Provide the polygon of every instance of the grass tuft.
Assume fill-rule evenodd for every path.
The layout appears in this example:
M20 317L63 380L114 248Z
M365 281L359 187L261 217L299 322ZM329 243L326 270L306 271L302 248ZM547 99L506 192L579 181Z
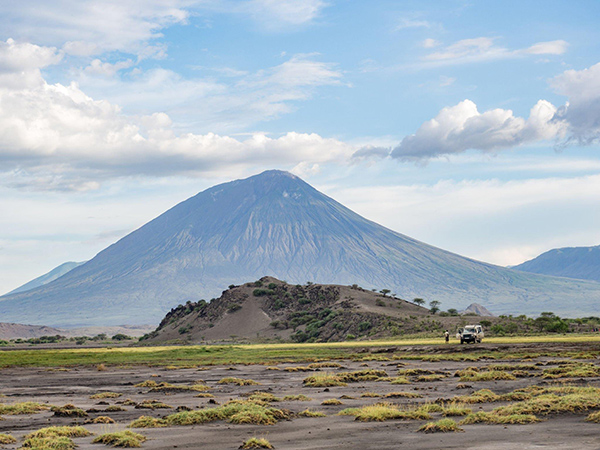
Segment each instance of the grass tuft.
M0 433L0 445L4 445L13 444L17 442L17 441L12 435L8 434Z
M260 383L250 379L244 379L232 377L226 377L221 379L218 383L219 384L234 384L240 386L255 385L259 385Z
M462 425L479 423L492 424L524 424L535 423L540 421L535 415L527 414L500 415L494 412L489 412L479 411L479 412L470 414L459 423Z
M436 422L430 422L418 429L418 431L426 433L447 432L463 432L464 430L460 428L454 420L445 418L440 420Z
M28 415L37 413L48 409L48 406L33 402L20 402L22 403L6 404L0 404L0 415Z
M239 448L243 450L260 449L272 449L274 448L266 438L260 438L252 437L244 442Z
M142 416L133 421L127 426L130 428L159 428L168 426L167 421L163 419L146 416Z
M101 443L106 445L110 445L114 447L133 448L137 448L141 447L141 443L145 441L146 437L142 435L128 430L123 431L103 434L95 438L91 443Z
M116 422L111 418L107 416L99 416L91 421L91 423L96 424L100 424L98 423L105 424L112 424Z
M100 399L113 398L117 398L122 396L122 394L113 392L101 392L103 393L98 393L91 396L90 395L90 399Z
M311 401L312 399L302 394L298 394L300 395L287 395L283 397L283 401Z
M320 404L326 406L341 405L343 404L340 400L335 398L333 398L325 400Z
M55 406L51 407L51 411L54 412L54 416L65 417L87 417L88 415L84 410L75 406L71 404L67 404L61 407Z
M326 417L326 414L320 411L313 411L309 409L306 409L296 414L300 417L306 417L310 418L317 417Z

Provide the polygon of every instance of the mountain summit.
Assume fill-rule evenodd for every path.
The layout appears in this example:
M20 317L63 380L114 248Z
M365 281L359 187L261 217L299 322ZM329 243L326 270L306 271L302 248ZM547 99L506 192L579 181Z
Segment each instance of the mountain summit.
M533 259L511 268L521 271L562 277L600 281L600 245L589 247L572 247L553 249L544 253Z
M562 314L592 314L600 308L600 283L562 279L524 273L479 262L433 247L383 227L358 215L290 173L273 170L245 179L214 186L179 204L102 251L91 260L50 283L26 292L0 297L0 319L4 321L62 326L107 325L156 323L175 305L188 301L217 296L226 286L268 275L293 283L317 282L321 283L358 284L367 288L389 289L404 298L422 297L442 301L442 307L462 308L476 301L495 313L537 313L550 310Z

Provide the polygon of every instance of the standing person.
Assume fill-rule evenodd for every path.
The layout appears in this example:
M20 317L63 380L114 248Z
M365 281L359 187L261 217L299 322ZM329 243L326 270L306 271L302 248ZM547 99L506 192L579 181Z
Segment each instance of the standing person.
M445 342L448 343L449 343L449 334L448 330L445 330L444 336L445 338Z

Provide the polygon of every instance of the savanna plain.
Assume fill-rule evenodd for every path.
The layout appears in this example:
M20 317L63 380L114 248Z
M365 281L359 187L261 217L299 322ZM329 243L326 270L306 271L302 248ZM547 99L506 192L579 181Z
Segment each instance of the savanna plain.
M491 339L476 345L445 344L434 341L406 341L216 346L145 347L80 349L3 350L0 354L0 444L5 448L56 449L124 447L198 449L277 448L281 449L404 448L418 449L449 448L476 449L533 448L600 448L600 339L595 335Z

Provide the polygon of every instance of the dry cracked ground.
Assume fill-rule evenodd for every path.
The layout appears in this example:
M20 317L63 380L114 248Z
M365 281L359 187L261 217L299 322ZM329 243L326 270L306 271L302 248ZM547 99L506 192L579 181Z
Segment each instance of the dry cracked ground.
M251 437L264 438L276 449L431 449L452 448L485 450L513 448L532 449L600 448L600 370L597 353L582 352L541 357L534 353L523 357L508 356L498 359L455 353L408 359L401 353L367 353L352 359L297 364L216 366L183 368L135 366L130 367L12 368L0 370L0 432L15 438L4 438L6 448L103 449L107 444L91 442L104 434L128 430L139 435L120 435L107 445L140 446L147 449L237 449ZM92 434L80 437L70 429L42 434L42 439L35 440L35 432L46 427L79 425Z

